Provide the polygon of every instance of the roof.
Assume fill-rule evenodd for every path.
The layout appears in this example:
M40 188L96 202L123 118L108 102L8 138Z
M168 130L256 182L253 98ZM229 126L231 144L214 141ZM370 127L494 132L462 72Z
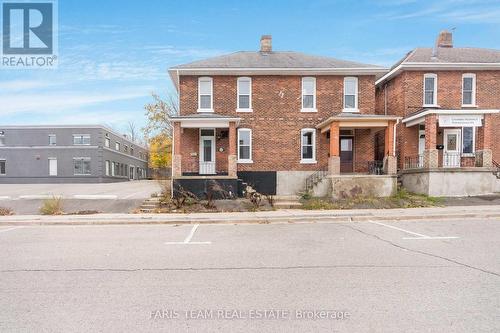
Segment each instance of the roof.
M174 69L227 68L319 68L384 68L380 66L355 62L337 59L329 57L310 55L298 52L284 51L261 52L241 51L233 53L219 56L172 67Z
M413 70L426 69L430 70L449 69L477 70L500 69L500 50L480 48L458 47L438 47L434 48L416 48L408 53L399 61L391 67L390 71L376 82L377 85L385 82L396 76L403 70Z
M346 121L350 123L356 123L360 125L366 122L368 126L376 127L374 122L378 122L397 121L403 118L402 117L391 115L367 114L353 113L345 112L340 113L328 118L317 125L316 128L320 129L325 130L328 125L334 121Z

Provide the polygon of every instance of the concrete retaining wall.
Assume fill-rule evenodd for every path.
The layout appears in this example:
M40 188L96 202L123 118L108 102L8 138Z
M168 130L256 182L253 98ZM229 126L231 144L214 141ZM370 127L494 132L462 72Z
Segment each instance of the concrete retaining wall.
M281 196L296 196L299 192L303 192L305 189L306 178L316 171L277 171L277 186L276 195ZM330 181L326 178L315 186L314 185L313 194L314 196L321 197L327 196L330 188Z
M402 186L411 192L424 194L432 196L470 196L490 194L496 191L498 187L498 180L489 168L459 168L455 169L405 170L401 175Z
M331 196L335 199L340 199L363 196L386 197L395 194L397 187L397 176L381 175L340 175L338 176L329 176L328 179L331 183Z

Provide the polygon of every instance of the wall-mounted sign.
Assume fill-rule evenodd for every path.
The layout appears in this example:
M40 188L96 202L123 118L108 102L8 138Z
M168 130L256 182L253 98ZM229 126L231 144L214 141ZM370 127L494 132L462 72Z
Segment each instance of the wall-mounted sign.
M482 121L483 115L468 115L439 115L439 126L442 127L478 127L482 126Z

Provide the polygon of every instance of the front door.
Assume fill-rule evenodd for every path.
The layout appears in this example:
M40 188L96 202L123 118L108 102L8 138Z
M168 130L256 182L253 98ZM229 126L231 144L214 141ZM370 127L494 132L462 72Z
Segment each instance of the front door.
M200 174L216 174L215 167L215 131L212 129L209 130L205 129L200 129L200 148L199 171Z
M353 138L351 137L341 137L340 140L340 172L343 173L352 173L353 171Z
M49 176L57 176L58 172L57 172L58 167L57 166L57 159L55 158L49 158Z
M461 129L444 129L444 140L443 163L443 167L460 167L460 151L461 133Z
M423 167L423 155L425 148L425 130L421 130L420 128L419 132L418 145L418 167Z
M130 166L129 169L129 178L130 180L134 180L135 179L134 172L135 168L134 166Z

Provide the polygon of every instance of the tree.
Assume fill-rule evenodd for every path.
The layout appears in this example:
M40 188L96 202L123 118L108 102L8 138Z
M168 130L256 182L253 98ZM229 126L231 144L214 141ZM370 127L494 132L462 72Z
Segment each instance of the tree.
M130 136L131 141L136 142L138 138L137 135L137 129L135 124L133 121L129 121L127 125L128 128L127 129L128 133Z
M164 134L168 137L172 137L172 127L170 118L173 116L178 115L179 111L178 100L177 95L169 94L165 101L157 93L152 93L153 101L145 105L145 114L148 120L145 128L142 129L147 137L152 137L160 134Z
M155 169L161 169L169 167L171 165L172 151L172 145L171 138L164 133L160 133L149 139L149 167Z

